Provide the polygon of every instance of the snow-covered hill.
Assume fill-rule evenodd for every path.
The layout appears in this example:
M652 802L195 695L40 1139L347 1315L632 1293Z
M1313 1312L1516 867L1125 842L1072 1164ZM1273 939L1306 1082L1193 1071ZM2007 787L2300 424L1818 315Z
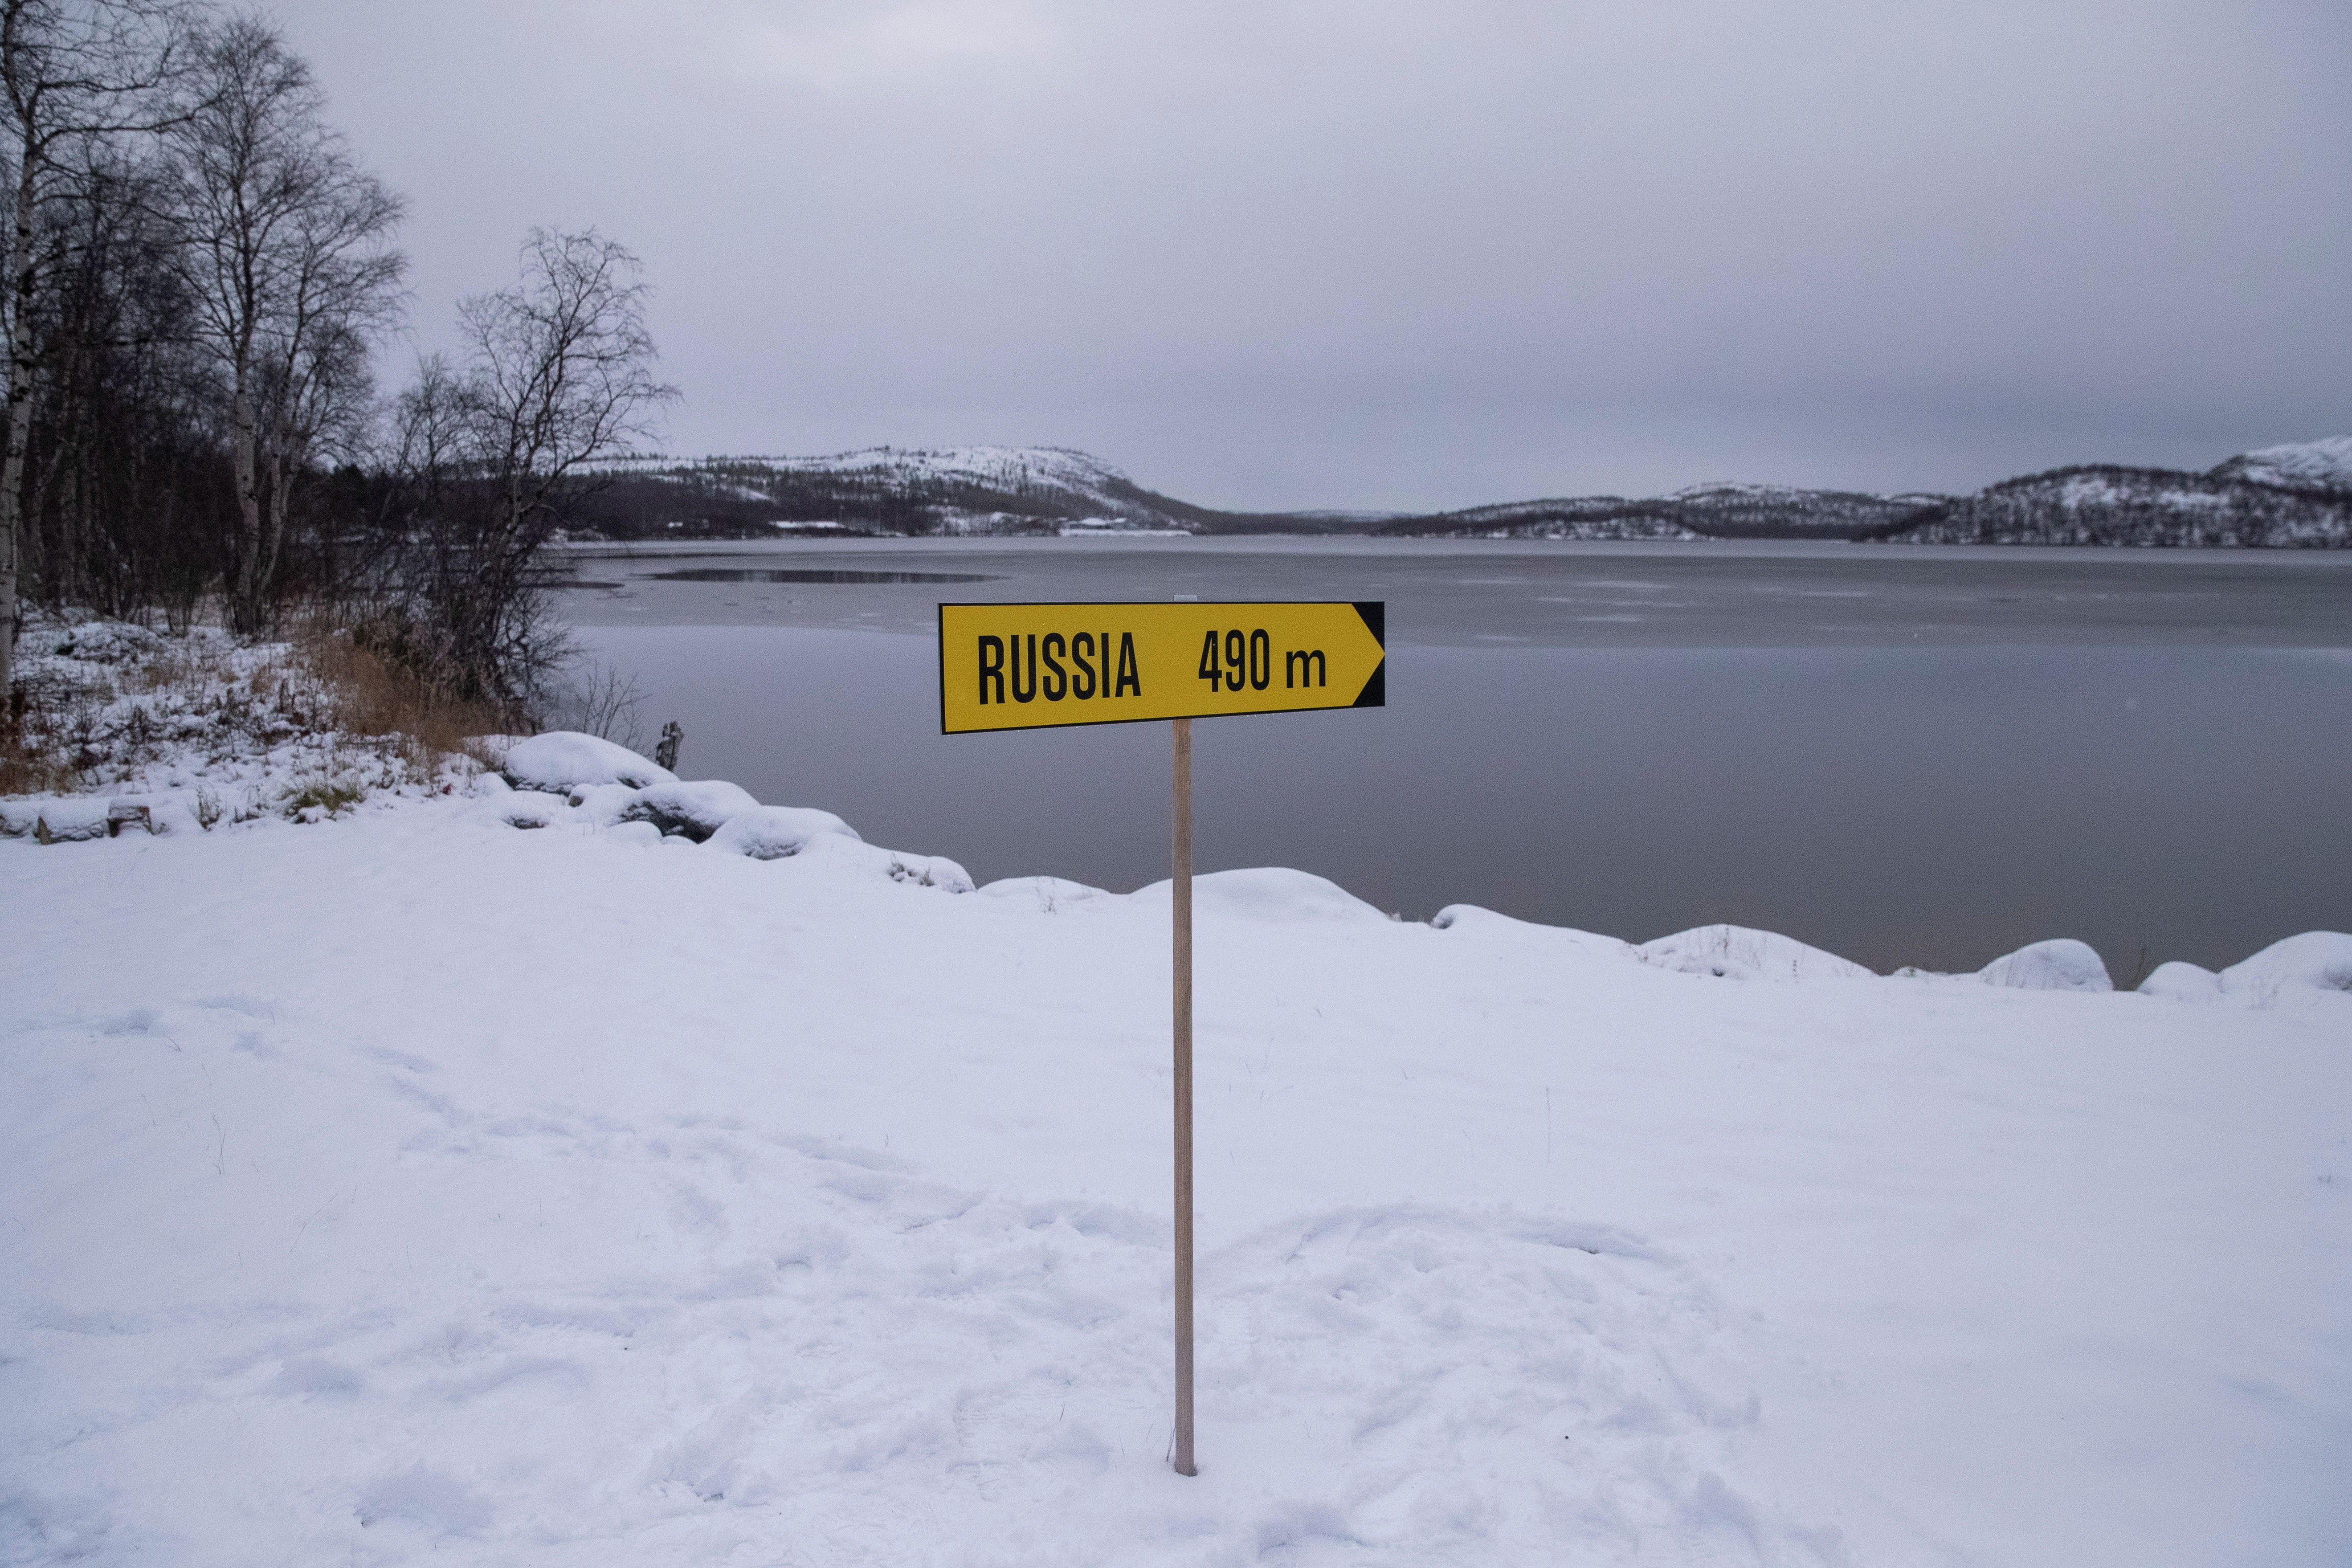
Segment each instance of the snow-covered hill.
M1844 539L1906 519L1945 498L1916 495L1891 496L1717 481L1686 488L1662 497L1633 499L1612 496L1558 499L1503 504L1387 521L1378 531L1393 535L1617 540L1738 538Z
M2112 466L2073 467L2000 482L1975 494L1941 502L1871 536L1906 542L2149 546L2342 547L2352 543L2352 491L2340 496L2285 489L2219 469L2208 474Z
M2273 446L2232 457L2210 471L2213 478L2240 479L2284 489L2352 494L2352 436L2342 436L2312 442Z
M1049 518L1056 521L1088 521L1141 528L1171 527L1171 515L1141 500L1146 493L1123 471L1086 453L1065 447L969 446L940 448L876 447L815 458L763 457L714 459L713 463L761 474L870 485L879 491L946 500L946 531L996 531L1010 519Z
M1108 506L1116 493L1135 489L1132 479L1115 466L1072 447L982 446L934 448L875 447L828 456L719 458L712 461L765 467L782 472L872 474L904 484L974 483L1008 493L1045 488L1089 497Z
M745 456L679 461L656 458L612 466L620 481L598 504L590 526L622 537L672 536L698 527L732 534L823 526L886 533L945 534L1055 533L1066 530L1240 531L1265 521L1188 505L1143 489L1122 470L1088 454L1064 447L973 446L939 448L876 447L815 457ZM1301 519L1297 531L1332 531L1347 524Z

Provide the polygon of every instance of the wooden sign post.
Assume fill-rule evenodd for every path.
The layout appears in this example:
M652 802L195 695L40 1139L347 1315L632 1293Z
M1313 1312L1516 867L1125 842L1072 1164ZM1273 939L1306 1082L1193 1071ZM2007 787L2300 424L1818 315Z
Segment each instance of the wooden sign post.
M1192 720L1173 720L1173 827L1171 855L1173 1184L1174 1192L1175 1402L1173 1467L1180 1475L1196 1476L1194 1451L1192 1072Z
M1195 1476L1194 1416L1192 721L1195 717L1385 706L1384 605L1379 602L1213 603L1153 601L1086 604L942 604L939 606L941 732L945 733L1170 720L1172 731L1171 904L1175 1343L1174 1469Z

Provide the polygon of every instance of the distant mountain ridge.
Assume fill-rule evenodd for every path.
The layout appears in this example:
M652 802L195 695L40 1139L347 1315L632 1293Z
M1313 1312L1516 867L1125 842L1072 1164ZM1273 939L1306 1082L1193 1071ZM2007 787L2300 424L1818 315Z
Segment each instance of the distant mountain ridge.
M605 466L614 481L583 521L592 531L614 538L752 537L824 532L927 535L1048 535L1065 531L1159 531L1215 533L1360 533L1390 514L1347 512L1243 513L1200 507L1144 489L1117 467L1072 447L976 446L940 448L873 447L821 457L646 458Z
M1853 539L1868 531L1896 523L1947 498L1803 489L1790 487L1719 482L1686 488L1664 497L1634 500L1611 496L1526 501L1389 521L1374 531L1396 536L1580 539Z
M2306 443L2274 446L2252 451L2226 460L2210 472L2212 478L2241 479L2275 488L2352 494L2352 435Z
M2107 465L2074 466L2002 481L1968 497L1945 500L1906 519L1855 536L1860 539L1927 543L2011 543L2207 547L2345 547L2352 544L2352 437L2270 447L2231 458L2203 473Z
M1727 482L1703 484L1650 499L1605 496L1524 500L1422 515L1339 510L1245 512L1200 507L1145 488L1115 466L1074 448L1045 447L874 447L821 457L646 458L608 466L609 484L581 520L583 535L626 540L842 535L1034 535L1136 532L1588 540L1814 539L1900 542L2331 547L2352 546L2352 436L2247 451L2203 472L2085 464L2005 480L1970 495L1885 494Z

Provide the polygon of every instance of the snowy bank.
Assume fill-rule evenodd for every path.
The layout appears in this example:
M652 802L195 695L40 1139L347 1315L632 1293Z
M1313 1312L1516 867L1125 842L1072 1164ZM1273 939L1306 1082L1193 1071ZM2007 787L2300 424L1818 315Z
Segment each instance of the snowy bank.
M105 1563L299 1562L2043 1563L2341 1561L2352 1402L2352 937L2293 937L2214 978L2223 1005L1957 977L1888 980L1775 934L1714 926L1640 946L1456 905L1428 924L1393 921L1319 877L1274 868L1199 878L1200 1479L1168 1471L1168 893L1019 878L978 890L953 861L868 845L829 812L662 792L676 781L551 765L302 824L279 813L191 833L0 843L0 1560Z
M402 735L356 735L338 726L343 693L290 643L244 639L202 625L168 637L142 626L110 620L63 619L29 607L16 665L26 707L21 720L26 771L48 777L40 793L0 796L0 837L72 843L133 833L161 835L203 831L274 816L311 823L343 815L362 801L421 797L468 786L478 768L469 756L437 757Z

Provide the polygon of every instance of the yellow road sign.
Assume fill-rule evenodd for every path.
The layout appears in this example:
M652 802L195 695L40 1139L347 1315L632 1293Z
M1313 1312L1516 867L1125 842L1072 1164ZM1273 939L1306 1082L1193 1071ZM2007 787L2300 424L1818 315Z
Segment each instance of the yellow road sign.
M1216 603L1152 601L1082 604L941 604L940 613L941 731L950 733L1349 707L1384 706L1384 604L1381 602Z

